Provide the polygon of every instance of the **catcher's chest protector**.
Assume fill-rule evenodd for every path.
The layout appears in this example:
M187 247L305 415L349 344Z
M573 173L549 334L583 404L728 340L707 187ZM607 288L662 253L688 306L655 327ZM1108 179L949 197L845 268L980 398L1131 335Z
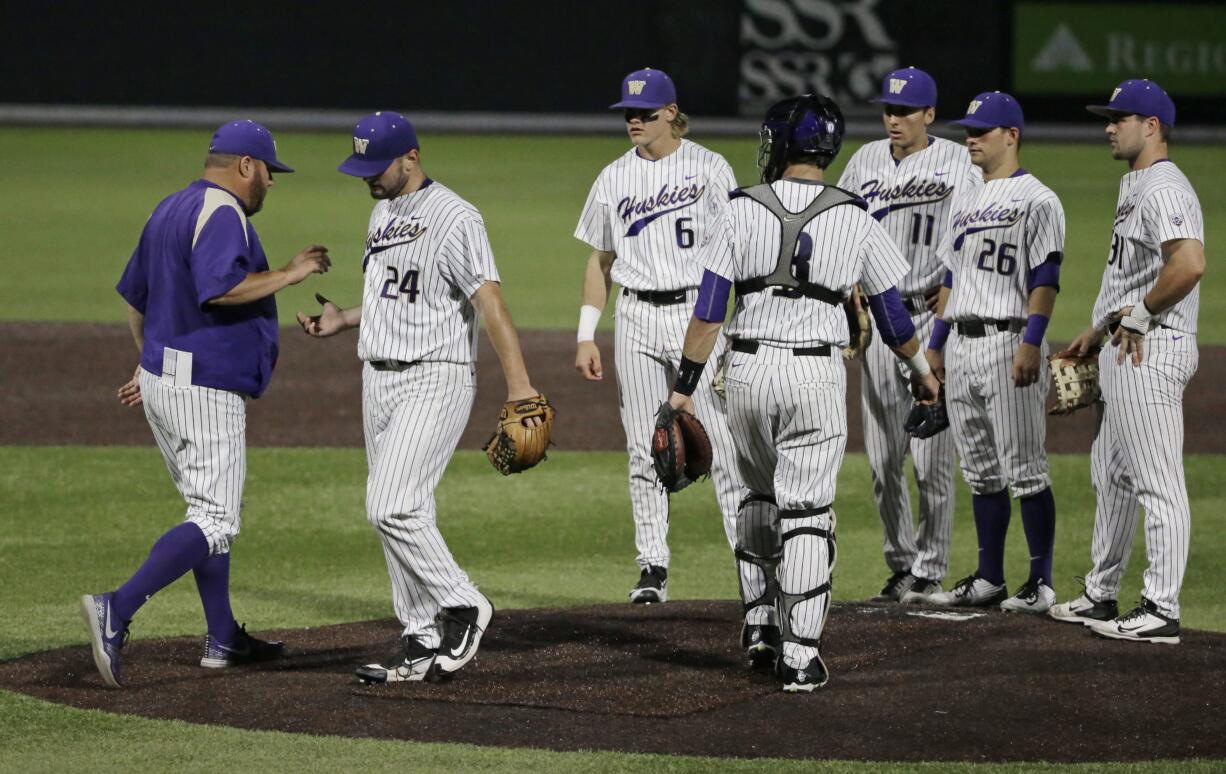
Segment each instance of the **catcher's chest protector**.
M780 247L776 267L770 275L736 282L735 288L738 295L758 292L768 287L780 287L799 290L802 295L833 305L841 304L846 300L841 293L797 277L792 273L792 263L803 228L818 215L836 206L850 204L863 207L861 201L853 195L834 186L826 186L808 207L798 213L789 212L780 200L770 184L765 183L734 191L730 198L747 197L769 210L781 223Z

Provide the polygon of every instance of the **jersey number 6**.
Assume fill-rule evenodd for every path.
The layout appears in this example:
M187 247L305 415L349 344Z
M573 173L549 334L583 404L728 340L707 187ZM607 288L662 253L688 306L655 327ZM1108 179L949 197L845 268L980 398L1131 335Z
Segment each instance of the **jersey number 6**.
M406 271L402 279L397 268L393 266L387 266L388 277L383 284L380 296L387 299L395 300L401 295L407 296L410 303L415 303L418 295L418 281L419 271L415 269Z

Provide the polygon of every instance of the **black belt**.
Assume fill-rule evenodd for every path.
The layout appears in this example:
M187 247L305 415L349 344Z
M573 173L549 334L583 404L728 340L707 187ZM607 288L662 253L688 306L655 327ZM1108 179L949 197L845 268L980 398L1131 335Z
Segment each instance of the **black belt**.
M416 361L409 362L397 360L375 360L373 361L368 361L371 367L379 371L390 371L401 372L420 362Z
M1025 329L1026 323L1020 320L1009 319L1005 320L984 320L962 321L956 323L958 333L962 336L970 338L982 337L994 333L1007 331L1017 333Z
M790 348L790 351L797 356L805 356L826 357L830 355L832 351L831 345L827 344L816 347L806 347ZM736 339L731 342L731 347L733 351L749 354L753 354L757 353L760 347L760 342L740 339Z
M632 290L628 288L622 288L622 296L628 296L632 293L641 301L660 306L674 305L684 303L687 298L688 289L684 289L660 291L654 291Z

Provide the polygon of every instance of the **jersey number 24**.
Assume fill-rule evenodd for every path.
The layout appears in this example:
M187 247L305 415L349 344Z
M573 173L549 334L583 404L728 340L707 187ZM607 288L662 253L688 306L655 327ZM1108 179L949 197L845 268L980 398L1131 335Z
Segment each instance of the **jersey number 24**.
M386 266L388 275L383 284L380 294L382 298L396 300L401 296L407 296L410 303L415 303L419 292L418 285L419 271L415 269L406 271L402 278L396 266Z

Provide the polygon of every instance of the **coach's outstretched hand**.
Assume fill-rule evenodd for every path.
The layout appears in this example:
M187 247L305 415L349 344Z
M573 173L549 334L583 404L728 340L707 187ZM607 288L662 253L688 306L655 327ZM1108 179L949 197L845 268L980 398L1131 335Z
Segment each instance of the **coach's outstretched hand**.
M297 284L313 273L323 274L327 272L331 265L331 261L327 252L327 248L321 245L311 245L293 257L289 263L283 268L291 285Z

